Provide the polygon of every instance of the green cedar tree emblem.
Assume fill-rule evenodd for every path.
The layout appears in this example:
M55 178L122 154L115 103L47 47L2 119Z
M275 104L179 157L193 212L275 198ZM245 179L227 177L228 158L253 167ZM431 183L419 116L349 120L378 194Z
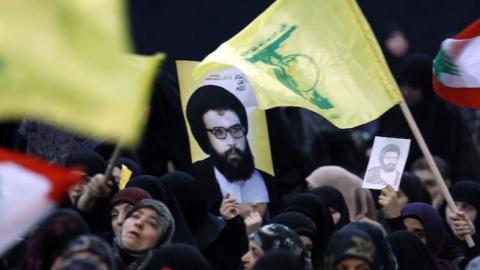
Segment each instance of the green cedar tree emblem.
M434 62L433 67L433 71L436 78L441 81L441 73L449 74L450 75L459 76L461 73L459 68L452 60L442 48L438 53L433 62Z

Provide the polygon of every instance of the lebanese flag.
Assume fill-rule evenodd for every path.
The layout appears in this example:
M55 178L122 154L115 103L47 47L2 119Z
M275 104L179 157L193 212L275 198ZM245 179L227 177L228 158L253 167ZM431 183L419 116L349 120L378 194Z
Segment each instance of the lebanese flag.
M64 198L70 186L80 182L81 176L61 167L50 165L39 159L27 156L0 148L0 256L13 244L18 237L22 237L30 228L48 214L50 210L54 209L55 205Z
M448 102L461 106L471 108L480 108L480 19L477 20L453 38L443 41L439 52L434 60L433 67L433 85L437 94Z

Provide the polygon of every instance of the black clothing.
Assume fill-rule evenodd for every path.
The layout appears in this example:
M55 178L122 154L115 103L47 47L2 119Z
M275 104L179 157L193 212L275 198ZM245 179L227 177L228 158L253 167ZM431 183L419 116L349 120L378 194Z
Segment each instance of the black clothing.
M223 197L222 193L214 173L214 163L210 157L203 160L195 162L193 165L193 175L197 180L201 196L209 202L209 211L215 215L219 215L219 211ZM272 176L262 171L257 169L266 184L270 200L269 205L269 211L274 214L278 212L279 196L277 189L277 184Z
M199 183L191 176L185 173L176 171L168 174L161 178L170 191L175 195L182 209L189 228L199 248L215 270L223 270L236 269L240 263L241 256L246 253L248 246L248 240L244 223L242 219L238 216L226 222L222 218L209 214L207 201L199 196L198 189Z
M432 256L426 247L417 236L405 230L394 232L387 236L386 239L389 242L396 257L399 268L399 270L410 270L414 269L423 270L436 270L437 268L436 264Z
M211 270L212 268L208 262L203 255L194 248L188 245L182 244L173 244L168 246L160 248L154 257L151 261L149 265L149 269L162 270L160 269L183 270Z
M335 230L339 229L350 222L350 218L348 208L346 204L345 200L341 192L334 188L330 186L323 186L310 190L309 193L313 194L326 203L328 207L333 209L340 213L341 217L337 224L335 224Z

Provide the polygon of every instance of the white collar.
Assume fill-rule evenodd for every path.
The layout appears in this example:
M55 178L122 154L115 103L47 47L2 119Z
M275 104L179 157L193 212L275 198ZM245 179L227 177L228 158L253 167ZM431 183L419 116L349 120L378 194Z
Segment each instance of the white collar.
M214 173L218 184L219 184L223 197L229 192L230 196L236 199L238 203L260 203L269 202L269 197L267 188L263 178L257 170L255 169L250 178L233 182L229 182L223 174L214 166Z

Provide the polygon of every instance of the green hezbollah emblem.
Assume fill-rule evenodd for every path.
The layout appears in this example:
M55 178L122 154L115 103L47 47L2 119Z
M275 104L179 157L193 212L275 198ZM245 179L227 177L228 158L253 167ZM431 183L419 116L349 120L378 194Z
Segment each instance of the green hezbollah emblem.
M253 47L241 55L249 61L254 64L260 61L272 67L278 80L290 90L306 99L321 109L330 109L334 107L327 98L321 96L316 89L319 78L319 68L316 62L310 56L299 53L294 53L283 56L278 51L281 44L289 38L291 34L295 31L297 27L293 25L289 26L283 23L279 30L275 32L269 37L260 41Z

